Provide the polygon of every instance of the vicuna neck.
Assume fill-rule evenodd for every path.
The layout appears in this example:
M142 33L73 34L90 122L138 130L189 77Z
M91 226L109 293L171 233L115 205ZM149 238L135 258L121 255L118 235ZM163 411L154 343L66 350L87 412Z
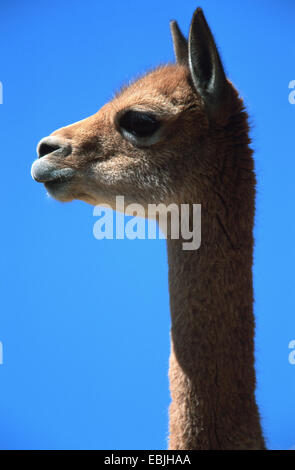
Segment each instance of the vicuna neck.
M172 326L171 330L170 385L172 400L170 408L170 449L263 449L264 445L255 398L254 343L254 326L252 280L252 267L254 199L255 178L252 168L253 164L247 138L242 143L224 148L228 168L223 171L231 186L224 191L224 180L217 178L208 189L208 199L194 202L202 204L202 240L200 248L195 251L183 251L182 246L183 240L167 240L171 318Z

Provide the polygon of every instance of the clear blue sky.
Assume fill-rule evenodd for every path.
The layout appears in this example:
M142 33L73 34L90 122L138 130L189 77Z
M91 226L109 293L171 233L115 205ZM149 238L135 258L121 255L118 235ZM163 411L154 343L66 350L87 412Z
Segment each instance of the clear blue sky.
M168 385L169 329L170 325L165 241L96 240L93 236L93 208L81 202L61 204L48 198L44 188L31 180L30 170L38 140L60 127L93 114L111 97L116 89L136 75L159 64L174 60L168 20L175 18L186 33L195 7L202 6L216 38L229 76L240 90L250 112L258 181L255 261L254 265L258 399L268 446L274 449L287 449L295 445L295 366L288 363L289 342L295 338L294 234L294 176L295 170L294 137L295 106L288 102L288 83L295 78L294 18L295 4L290 0L252 0L160 1L50 1L14 1L1 2L0 37L0 80L3 84L3 102L0 106L1 202L0 340L3 344L4 362L0 367L0 449L166 449L169 398Z

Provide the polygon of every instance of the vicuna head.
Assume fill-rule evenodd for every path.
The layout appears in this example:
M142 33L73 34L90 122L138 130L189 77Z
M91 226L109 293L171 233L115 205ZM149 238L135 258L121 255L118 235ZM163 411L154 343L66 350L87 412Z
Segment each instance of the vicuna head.
M224 143L228 141L227 133L232 133L233 120L241 111L242 106L235 90L227 79L212 35L202 11L199 7L195 12L191 24L188 41L184 38L176 22L170 22L177 64L158 68L121 91L95 114L86 119L60 129L41 140L38 146L39 157L32 166L32 176L36 181L44 183L49 194L60 201L83 200L94 205L104 203L113 205L116 195L123 195L127 201L145 204L153 202L177 203L206 198L207 185L202 175L213 175L223 166Z

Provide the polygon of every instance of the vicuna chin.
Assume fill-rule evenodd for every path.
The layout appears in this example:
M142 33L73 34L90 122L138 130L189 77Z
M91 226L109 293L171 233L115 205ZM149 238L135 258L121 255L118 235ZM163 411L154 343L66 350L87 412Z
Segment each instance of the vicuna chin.
M253 227L255 190L255 178L247 115L240 97L226 77L214 39L202 11L199 7L194 13L187 40L175 21L170 22L176 63L157 68L122 90L93 116L58 130L41 140L38 146L39 157L32 165L32 175L35 180L44 184L49 194L60 201L83 200L91 204L109 204L113 207L117 195L123 195L127 203L202 204L202 243L197 251L182 250L183 239L167 239L171 320L170 389L171 393L169 449L265 449L255 395L253 289L252 275Z

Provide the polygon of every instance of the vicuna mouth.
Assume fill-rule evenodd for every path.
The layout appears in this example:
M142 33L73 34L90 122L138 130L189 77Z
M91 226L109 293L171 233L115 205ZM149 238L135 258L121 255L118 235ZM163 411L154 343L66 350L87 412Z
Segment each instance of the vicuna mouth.
M69 182L72 178L73 177L69 177L61 176L59 178L53 179L49 181L43 182L46 189L51 190L55 189L56 188Z
M35 161L32 166L31 171L32 178L36 181L42 183L46 185L52 185L57 184L64 183L68 181L73 177L75 172L72 168L57 168L50 162L46 158L42 158Z

